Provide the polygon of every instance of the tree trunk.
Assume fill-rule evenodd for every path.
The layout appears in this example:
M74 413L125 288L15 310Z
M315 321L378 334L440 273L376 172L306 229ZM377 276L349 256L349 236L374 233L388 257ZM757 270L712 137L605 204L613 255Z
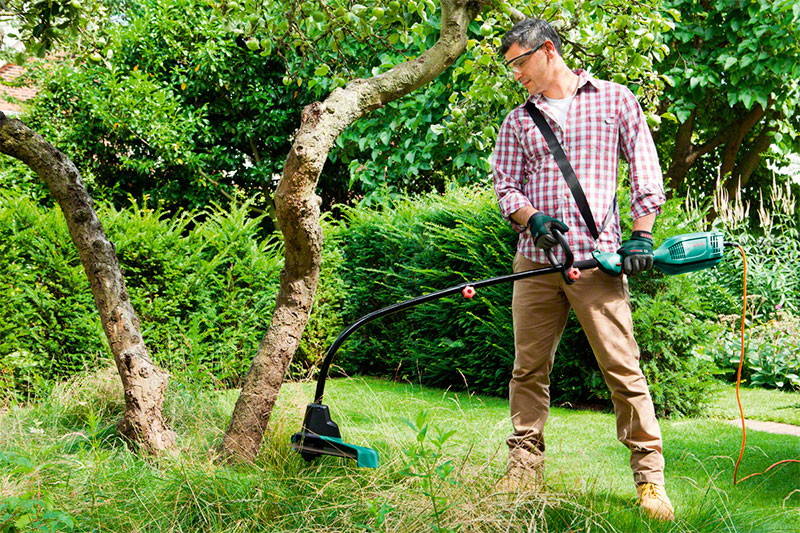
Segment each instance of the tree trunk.
M743 156L732 172L731 177L726 181L725 186L730 198L734 198L738 189L747 186L751 176L760 161L762 153L769 148L772 141L770 133L776 130L778 126L765 126L751 145L748 151Z
M690 168L699 158L724 144L725 148L719 175L723 177L735 168L735 160L744 138L749 130L756 125L764 114L764 110L759 104L743 115L735 119L711 139L698 146L691 142L695 113L694 109L685 123L681 124L677 131L675 148L673 152L673 159L666 174L671 191L675 190L683 181Z
M725 145L722 156L722 160L720 170L720 175L724 181L728 175L733 173L736 166L737 157L742 144L749 131L759 122L764 115L765 110L761 105L756 105L742 119L737 125L735 129ZM735 177L731 176L734 181L738 181Z
M283 174L274 195L278 220L285 242L285 265L281 275L281 283L271 324L254 357L222 443L222 453L233 460L252 461L257 455L282 383L307 322L318 282L321 260L322 231L319 222L320 199L314 193L321 170L336 139L345 128L367 113L415 90L437 77L464 52L467 41L466 32L469 23L482 8L479 0L441 0L441 30L438 42L419 57L396 66L387 72L373 78L353 80L344 87L334 90L324 102L315 102L304 109L299 130L284 166Z
M123 384L126 404L124 418L117 424L120 433L149 453L156 454L173 446L177 438L162 415L163 396L168 384L168 374L152 363L140 332L138 318L130 302L113 245L107 238L93 207L93 202L84 185L77 169L70 159L17 119L10 119L0 112L0 152L23 161L44 181L63 212L72 238L90 283L96 306Z
M691 156L693 147L691 140L693 129L694 119L697 111L693 109L688 119L683 123L679 125L676 135L674 151L671 164L665 176L668 180L668 186L671 191L675 191L685 177L694 160Z

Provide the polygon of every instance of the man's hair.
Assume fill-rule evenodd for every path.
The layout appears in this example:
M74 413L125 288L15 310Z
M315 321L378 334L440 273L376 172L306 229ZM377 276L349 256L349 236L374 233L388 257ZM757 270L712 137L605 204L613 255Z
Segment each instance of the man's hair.
M504 56L510 47L515 43L522 47L533 49L542 44L549 39L553 44L557 53L562 56L561 42L557 33L546 20L527 18L515 24L509 31L504 34L499 51L499 56Z

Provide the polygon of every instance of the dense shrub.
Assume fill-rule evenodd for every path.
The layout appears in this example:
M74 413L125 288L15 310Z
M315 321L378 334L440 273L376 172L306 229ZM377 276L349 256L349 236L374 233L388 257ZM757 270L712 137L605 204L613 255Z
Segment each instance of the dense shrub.
M389 304L471 280L487 278L509 273L517 236L500 217L490 189L453 188L444 195L430 195L377 209L349 209L346 223L330 236L328 245L340 248L344 260L338 272L347 294L341 301L344 323L351 323L364 314ZM346 342L336 361L344 372L374 374L490 394L506 395L514 354L510 305L511 283L479 290L475 298L466 301L459 295L427 303L366 325ZM651 273L632 283L635 327L642 347L643 368L653 387L653 396L660 414L696 412L702 405L712 374L710 365L689 355L692 348L706 334L702 321L691 319L704 313L697 286L686 279ZM609 397L590 348L575 319L571 316L558 351L552 378L553 402L578 402ZM664 224L663 232L674 228Z
M38 380L66 376L93 364L105 349L103 333L85 275L59 210L44 210L27 199L0 196L0 387L6 390L30 389Z
M274 303L282 254L276 240L263 240L260 231L261 218L251 219L246 205L208 211L201 220L188 214L165 220L160 211L134 205L124 211L101 205L98 212L110 240L115 244L133 306L140 317L144 338L157 363L199 382L232 385L243 375L265 329ZM26 390L38 379L57 379L94 366L110 356L86 277L59 210L45 210L24 197L1 196L0 201L0 378L4 387Z

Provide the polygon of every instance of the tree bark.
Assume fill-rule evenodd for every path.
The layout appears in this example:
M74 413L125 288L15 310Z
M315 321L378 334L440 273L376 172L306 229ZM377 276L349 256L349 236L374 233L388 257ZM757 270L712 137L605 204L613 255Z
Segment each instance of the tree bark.
M675 140L675 145L671 164L666 174L669 188L674 191L683 180L686 174L696 158L692 158L692 145L691 138L693 130L694 119L697 111L693 109L688 119L678 127Z
M96 306L122 381L125 395L125 413L118 425L119 432L147 452L157 454L175 445L176 437L164 418L162 411L163 396L168 384L168 374L152 363L140 332L139 320L130 302L119 266L114 246L107 238L93 207L93 202L84 185L77 169L70 159L17 119L10 119L0 112L0 152L23 161L45 182L64 214L70 235L77 249L83 266L90 283Z
M772 140L770 136L771 132L777 130L776 126L771 127L765 126L736 166L731 176L724 184L730 198L734 198L738 189L747 186L748 182L759 162L764 151L768 149Z
M765 115L765 110L761 105L756 105L748 112L736 126L728 140L723 151L720 172L720 176L724 179L733 172L736 167L737 156L744 140L748 133L761 119Z
M321 260L322 232L319 224L320 200L314 193L322 168L336 139L345 128L367 113L411 92L437 77L464 52L467 41L466 33L469 22L480 12L482 2L475 0L441 0L441 29L438 41L418 58L403 63L374 78L353 80L344 87L334 90L324 102L315 102L304 109L299 130L285 163L282 177L274 195L278 220L285 242L285 264L281 276L281 283L271 323L252 362L221 446L222 453L233 461L252 461L257 455L282 383L307 322L318 282Z
M676 143L673 153L673 159L666 174L670 188L673 192L683 181L690 168L699 158L724 144L725 148L720 173L723 177L732 171L735 165L735 158L748 131L758 123L764 113L764 109L758 104L745 114L735 119L711 139L700 145L694 145L691 141L694 126L695 114L694 109L688 120L680 125L676 134Z

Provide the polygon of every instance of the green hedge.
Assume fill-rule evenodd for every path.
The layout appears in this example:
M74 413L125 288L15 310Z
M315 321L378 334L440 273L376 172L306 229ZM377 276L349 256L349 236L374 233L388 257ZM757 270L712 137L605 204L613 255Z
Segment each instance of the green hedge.
M517 236L500 217L493 194L487 189L454 188L443 195L434 194L377 209L351 209L346 212L346 222L328 234L326 247L338 249L342 260L335 276L322 279L322 291L331 278L344 287L340 303L344 325L369 312L406 299L468 281L492 277L510 272ZM511 283L479 290L474 299L466 300L459 295L421 305L364 326L346 342L335 360L343 372L369 374L482 393L506 395L513 359L513 337L510 307ZM691 350L709 331L701 319L706 313L699 288L685 276L667 277L654 272L631 281L635 327L642 351L642 364L650 385L660 415L694 413L701 409L713 381L713 366L690 355ZM552 398L555 403L608 400L608 394L590 348L572 313L559 347L552 376ZM686 219L678 215L677 207L671 203L656 238L693 228L675 228ZM337 332L329 331L326 340L331 341Z
M247 368L268 323L274 304L283 253L277 240L261 238L261 218L251 218L247 205L166 219L160 211L134 205L124 211L101 205L97 210L109 238L115 245L131 300L141 320L143 336L156 362L190 380L213 385L235 385ZM86 277L59 210L48 210L23 197L0 195L0 385L10 390L29 391L37 381L59 379L97 365L110 356Z
M246 205L166 219L161 212L135 205L123 211L101 205L98 212L118 253L134 307L141 318L144 337L157 362L184 379L212 386L235 386L246 370L269 321L283 261L279 241L264 238L261 218L253 219ZM434 194L372 209L347 208L343 222L324 222L326 236L321 280L311 318L291 370L296 377L312 375L325 350L346 326L367 313L390 304L464 282L509 273L517 236L500 217L490 189L454 188L443 195ZM60 212L8 193L0 199L0 386L19 391L33 390L37 380L58 379L95 366L109 356L88 285ZM513 336L510 309L511 283L483 289L470 301L458 295L419 306L370 324L349 338L335 362L342 372L376 375L505 396L513 361ZM630 279L636 333L642 352L642 365L660 415L697 413L713 386L714 364L694 355L712 331L720 303L707 297L736 289L714 285L705 272L669 277L653 272ZM553 402L608 401L608 394L590 348L576 320L571 316L559 347L552 377ZM669 202L657 225L656 242L669 235L696 230L676 202Z

